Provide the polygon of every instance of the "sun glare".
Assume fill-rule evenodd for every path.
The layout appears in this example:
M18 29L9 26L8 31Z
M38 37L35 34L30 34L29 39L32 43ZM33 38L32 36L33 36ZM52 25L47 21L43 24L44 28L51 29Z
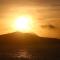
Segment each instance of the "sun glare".
M25 16L21 16L15 19L14 26L15 26L15 30L20 31L25 33L26 32L31 32L32 26L32 17L27 15L28 16L23 15Z

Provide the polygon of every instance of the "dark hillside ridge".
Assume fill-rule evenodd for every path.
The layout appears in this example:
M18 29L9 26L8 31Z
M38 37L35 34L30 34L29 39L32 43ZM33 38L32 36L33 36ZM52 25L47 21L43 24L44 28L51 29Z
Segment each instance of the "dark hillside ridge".
M2 60L2 59L5 60L6 59L9 60L10 59L10 60L14 60L14 59L17 60L21 58L15 59L15 57L12 56L17 53L16 52L18 52L19 50L24 49L28 50L29 53L32 55L31 60L49 60L50 59L50 60L60 60L60 39L56 39L56 38L47 38L47 37L45 38L45 37L40 37L32 33L21 33L21 32L13 32L14 33L4 34L4 35L0 35L0 58ZM9 57L9 58L8 57ZM4 58L4 59L3 58ZM10 58L11 58L11 59ZM26 60L27 60L27 59Z

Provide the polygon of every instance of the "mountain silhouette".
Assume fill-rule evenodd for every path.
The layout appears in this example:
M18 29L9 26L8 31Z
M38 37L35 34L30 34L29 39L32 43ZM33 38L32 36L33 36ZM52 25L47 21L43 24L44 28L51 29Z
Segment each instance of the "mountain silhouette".
M44 37L40 37L33 33L24 33L18 32L14 32L12 33L1 35L0 36L0 59L3 60L20 60L18 59L22 60L30 60L28 59L35 60L50 60L48 59L53 60L60 60L60 39L52 38ZM31 58L27 58L25 59L23 56L25 55L19 55L22 53L21 50L26 52L27 51L31 56Z

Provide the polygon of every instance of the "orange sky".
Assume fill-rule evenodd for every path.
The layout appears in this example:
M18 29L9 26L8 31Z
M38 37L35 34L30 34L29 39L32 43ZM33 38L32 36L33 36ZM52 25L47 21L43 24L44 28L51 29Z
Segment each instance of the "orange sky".
M59 0L55 1L57 0L47 0L49 1L40 0L42 1L38 0L31 0L33 1L28 0L30 1L24 0L25 1L21 0L22 1L17 0L13 1L15 0L8 0L10 1L6 0L0 0L1 1L0 4L0 10L1 8L0 15L0 34L4 34L12 32L14 32L14 31L11 26L12 22L15 18L17 16L18 16L23 12L30 14L35 17L35 21L34 19L35 23L34 26L35 26L33 30L35 31L32 31L40 36L44 36L51 37L60 38L60 3L59 5L60 1ZM49 28L49 26L44 28L40 26L43 25L47 25L51 24L56 28Z

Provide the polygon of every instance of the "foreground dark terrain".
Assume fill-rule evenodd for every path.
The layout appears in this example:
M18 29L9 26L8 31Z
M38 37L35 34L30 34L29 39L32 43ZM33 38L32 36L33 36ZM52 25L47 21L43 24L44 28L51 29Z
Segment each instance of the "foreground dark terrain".
M11 33L3 35L0 36L0 60L60 60L60 39L51 38L39 37L37 35L29 33L26 33L14 32L15 33Z

